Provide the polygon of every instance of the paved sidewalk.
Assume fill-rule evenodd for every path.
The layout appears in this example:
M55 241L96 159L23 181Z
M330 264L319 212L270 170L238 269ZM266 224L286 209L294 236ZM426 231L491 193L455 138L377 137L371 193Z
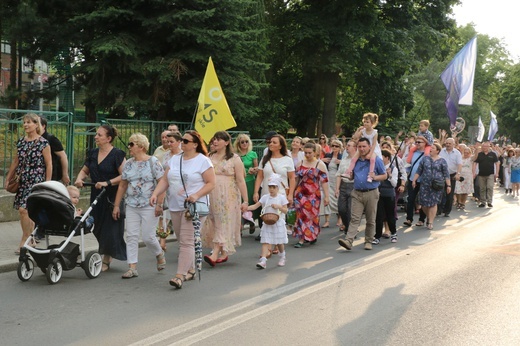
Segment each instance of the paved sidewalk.
M11 222L0 222L0 232L2 239L0 243L0 272L16 271L18 266L18 260L19 256L14 254L15 251L21 239L22 232L19 220ZM85 253L98 249L98 244L96 239L92 233L84 235L85 245ZM49 244L58 244L67 238L58 236L49 236ZM77 236L72 239L72 243L81 244L81 236ZM45 240L42 240L37 247L45 248ZM167 238L167 242L171 242L175 240L171 236ZM141 240L140 247L144 247L144 243Z

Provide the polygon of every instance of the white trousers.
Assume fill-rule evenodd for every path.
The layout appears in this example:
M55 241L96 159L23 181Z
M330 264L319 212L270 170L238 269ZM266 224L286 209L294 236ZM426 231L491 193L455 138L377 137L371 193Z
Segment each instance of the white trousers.
M138 262L139 237L142 232L142 240L155 256L161 255L162 251L159 242L156 236L156 227L158 223L158 217L155 216L155 208L150 206L138 208L126 205L126 236L127 262L130 264L134 264Z

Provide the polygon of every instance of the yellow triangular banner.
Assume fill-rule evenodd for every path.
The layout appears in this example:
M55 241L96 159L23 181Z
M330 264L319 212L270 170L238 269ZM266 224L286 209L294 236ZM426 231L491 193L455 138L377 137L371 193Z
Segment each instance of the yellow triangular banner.
M210 57L199 96L197 110L194 127L196 131L200 133L204 141L208 142L215 133L215 132L229 129L237 126L235 121L232 115L221 87L213 65L211 57Z

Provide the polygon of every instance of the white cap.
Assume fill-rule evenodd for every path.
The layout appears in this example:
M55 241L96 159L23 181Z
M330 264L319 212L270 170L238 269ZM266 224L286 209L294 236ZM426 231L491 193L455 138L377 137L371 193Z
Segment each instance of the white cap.
M279 187L279 185L281 181L281 177L279 174L275 173L274 173L269 177L268 182L268 186L275 186Z

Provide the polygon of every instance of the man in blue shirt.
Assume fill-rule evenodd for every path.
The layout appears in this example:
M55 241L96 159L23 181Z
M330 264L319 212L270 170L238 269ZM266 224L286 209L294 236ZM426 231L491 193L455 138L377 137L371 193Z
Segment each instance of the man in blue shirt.
M338 243L347 250L351 250L354 239L358 231L362 216L364 211L366 217L365 240L364 250L372 250L372 243L375 233L375 226L378 198L379 200L379 182L388 178L382 159L376 156L376 159L374 172L369 173L371 150L371 145L367 138L361 137L358 142L357 147L359 153L359 157L353 170L354 178L354 188L351 194L352 203L351 210L351 219L345 239L339 239ZM372 179L371 183L366 180L369 174Z

